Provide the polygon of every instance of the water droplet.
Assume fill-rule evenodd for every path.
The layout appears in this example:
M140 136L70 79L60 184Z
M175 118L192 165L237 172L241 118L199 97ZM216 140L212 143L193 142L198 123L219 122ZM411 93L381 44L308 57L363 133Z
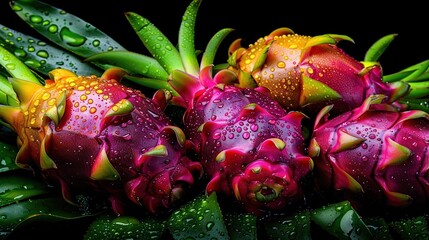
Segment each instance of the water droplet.
M48 58L49 56L48 52L44 50L41 50L36 53L37 55L38 56L44 58Z
M6 66L7 69L11 70L15 70L16 66L14 63L7 63Z
M63 27L60 32L60 35L63 41L67 44L71 46L80 46L84 44L87 39L85 39L87 38L76 33L71 31L69 28L65 27Z
M213 135L213 139L217 139L216 140L220 138L221 137L221 133L219 132L215 132Z
M22 58L26 56L27 54L24 50L20 49L15 49L14 52L15 56L20 57L18 58Z
M51 33L57 33L58 31L58 26L54 24L53 24L48 27L48 31Z
M250 138L250 134L248 132L244 132L242 135L243 139L249 139Z
M213 223L215 222L211 222L211 221L206 224L206 229L209 231L213 228L215 224Z
M121 137L125 140L131 140L132 136L132 135L128 133L124 135Z
M99 40L95 40L92 42L93 46L98 47L100 45L100 41Z
M29 18L32 23L41 23L43 20L44 19L40 16L36 15L31 15L30 18Z

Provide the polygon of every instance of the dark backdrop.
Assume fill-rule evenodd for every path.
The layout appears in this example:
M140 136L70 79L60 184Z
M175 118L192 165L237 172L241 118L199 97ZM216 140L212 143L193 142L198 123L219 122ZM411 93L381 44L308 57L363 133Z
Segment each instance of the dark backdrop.
M293 1L271 0L256 1L240 0L203 0L199 10L196 28L196 49L203 49L208 40L217 30L227 27L236 29L225 40L218 55L218 59L223 60L227 58L227 48L230 42L238 38L243 38L243 46L253 42L258 38L265 35L279 27L288 27L293 29L296 33L304 35L315 35L327 33L345 34L354 39L356 43L340 42L341 46L351 55L359 60L363 59L366 50L372 43L386 34L395 33L399 34L380 60L387 74L401 69L407 66L429 58L429 48L426 37L428 26L428 13L421 3L417 4L412 1L392 1L388 3L378 3L374 1L344 1L337 3L330 1ZM45 2L67 11L91 23L113 37L120 43L130 50L145 53L145 49L125 18L124 12L131 11L138 13L150 20L168 36L173 43L177 43L177 35L182 15L190 0L111 0L107 1L83 0L45 0ZM32 34L32 30L19 19L10 8L7 0L0 0L0 23L9 27Z

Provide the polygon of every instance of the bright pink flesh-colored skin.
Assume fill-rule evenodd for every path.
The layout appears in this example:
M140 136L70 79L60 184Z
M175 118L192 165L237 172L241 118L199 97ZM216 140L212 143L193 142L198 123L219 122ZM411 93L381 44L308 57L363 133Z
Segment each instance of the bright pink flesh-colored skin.
M309 151L315 163L314 171L318 185L325 190L330 189L338 195L351 201L358 208L378 208L386 205L390 207L404 207L427 208L429 193L428 171L429 167L429 115L425 112L416 110L406 111L397 111L390 106L381 103L383 96L375 95L368 98L360 107L331 119L327 119L329 107L321 111L316 122Z
M382 82L382 67L377 63L366 63L356 60L335 44L340 40L352 40L345 36L330 34L312 37L300 35L280 29L263 38L261 38L247 48L238 48L233 54L230 61L232 70L236 71L240 79L241 86L247 86L254 84L268 88L272 92L272 97L288 110L299 110L310 116L315 116L324 106L334 104L330 115L336 115L357 108L369 96L373 94L383 94L387 96L385 102L393 102L405 94L409 88L408 84L402 82L390 83Z
M107 70L100 78L94 76L82 77L64 70L52 70L52 80L48 79L45 86L39 86L34 90L26 89L16 90L21 97L21 107L14 112L19 120L15 121L11 124L18 134L18 138L21 148L17 157L17 163L23 166L42 170L42 174L50 181L58 182L62 188L64 197L72 203L76 194L101 195L111 200L113 210L118 213L124 213L127 204L132 203L144 206L151 214L171 207L194 184L195 178L202 177L202 167L200 163L191 161L187 156L192 144L186 139L182 130L172 125L163 111L169 97L165 91L158 91L151 100L139 91L120 84L121 72L115 69Z
M284 209L287 205L302 199L301 181L310 171L312 167L312 159L305 155L305 146L304 139L301 129L301 121L305 116L299 112L292 112L288 113L276 102L270 98L265 88L241 88L219 82L231 73L227 70L217 73L212 81L208 68L201 70L200 79L193 79L193 84L185 84L189 87L194 86L196 90L190 99L185 100L188 104L183 120L185 125L184 129L188 139L194 142L197 147L199 159L203 166L209 180L206 189L207 193L216 192L220 195L229 197L237 201L250 213L261 214L269 210ZM188 74L187 78L194 78Z

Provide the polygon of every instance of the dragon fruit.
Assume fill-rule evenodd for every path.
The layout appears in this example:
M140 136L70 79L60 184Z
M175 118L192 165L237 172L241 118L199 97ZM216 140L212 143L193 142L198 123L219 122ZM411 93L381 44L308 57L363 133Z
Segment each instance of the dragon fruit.
M102 77L90 76L77 76L74 72L64 69L56 69L50 72L50 79L46 80L44 85L37 82L14 78L10 80L16 95L17 104L0 106L0 120L17 133L20 148L16 161L19 166L41 172L47 181L60 185L65 199L71 203L76 203L74 196L81 195L99 197L110 200L112 208L118 214L125 213L129 210L128 206L142 206L151 213L156 213L173 207L194 184L195 179L202 177L202 167L200 163L192 161L187 155L192 150L192 146L180 128L173 125L163 111L171 96L170 92L161 90L156 92L151 100L140 91L126 86L119 82L126 72L118 68L111 68L103 73Z
M299 110L310 116L314 116L326 105L334 104L330 114L337 114L351 110L361 105L365 98L372 94L383 94L387 96L386 102L394 102L406 94L409 90L409 86L406 82L398 81L387 83L382 80L383 75L381 65L375 61L369 61L361 62L356 60L336 45L338 41L343 40L354 41L346 35L326 34L313 37L295 34L290 28L280 28L263 38L258 39L254 44L250 44L248 48L242 48L240 38L230 45L229 69L235 71L239 77L239 86L248 87L262 86L266 87L271 91L273 98L288 110Z
M179 33L179 49L166 39L169 39L147 19L135 13L127 13L126 16L146 47L154 57L151 67L162 66L158 72L167 72L166 77L153 78L150 71L143 77L135 77L133 80L155 88L168 85L173 94L171 104L184 109L183 124L186 137L195 144L198 161L202 164L208 183L206 187L207 195L215 191L218 195L242 205L248 212L260 214L268 210L283 209L289 204L295 203L303 199L302 181L312 168L312 159L305 154L305 143L301 122L306 115L299 112L287 112L276 102L272 100L266 88L242 88L232 85L238 78L233 72L227 69L217 69L213 62L219 45L231 29L222 29L210 40L199 61L197 57L194 44L194 29L197 10L201 1L195 0L187 7ZM95 55L87 60L100 64L109 64L126 67L120 59L134 54L137 65L139 59L148 61L137 53L124 53L119 50Z
M220 71L211 79L210 66L201 71L199 79L183 72L175 73L180 76L173 76L171 83L182 96L188 104L183 119L186 136L197 145L199 159L203 166L209 180L206 189L207 193L215 192L227 196L233 196L249 212L261 214L267 210L283 209L287 205L302 199L302 180L311 171L312 161L305 153L305 140L302 133L301 122L305 116L299 112L286 112L279 104L271 99L265 88L241 88L218 82L232 73L227 70Z
M309 155L314 159L314 173L317 184L321 191L332 192L334 196L349 200L354 204L357 209L381 208L385 205L398 209L406 207L418 209L426 208L427 204L429 182L427 178L429 157L427 153L429 145L429 117L428 113L418 110L399 111L390 105L382 103L385 95L370 95L360 107L332 118L328 120L329 112L332 106L327 106L321 110L315 121L314 129L309 148Z

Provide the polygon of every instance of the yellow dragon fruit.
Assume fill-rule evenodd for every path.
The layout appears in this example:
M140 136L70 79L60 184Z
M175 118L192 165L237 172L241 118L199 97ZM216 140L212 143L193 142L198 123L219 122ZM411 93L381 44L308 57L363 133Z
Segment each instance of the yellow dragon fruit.
M170 92L161 90L156 92L152 98L148 98L138 90L125 86L119 82L126 72L118 68L111 68L103 73L102 77L90 76L77 76L74 72L64 69L55 69L50 72L50 79L45 79L45 84L18 78L9 78L14 91L8 91L6 83L1 91L9 93L9 103L0 106L0 121L16 132L20 148L16 161L19 166L32 169L36 172L40 171L47 180L61 186L64 198L73 204L75 195L84 194L110 200L113 210L119 214L127 211L128 202L134 202L133 206L143 205L151 214L171 208L186 192L202 174L202 164L193 161L187 156L192 147L180 128L171 124L170 120L163 111L171 96ZM7 54L6 50L2 49L2 53ZM9 53L8 58L14 57Z
M388 97L384 101L392 103L409 92L409 86L406 82L400 81L389 83L383 81L383 69L377 61L358 61L348 54L337 45L338 41L345 40L353 42L348 36L335 34L328 34L311 37L297 34L288 28L280 28L245 48L240 46L240 39L231 44L230 49L229 68L238 74L240 86L250 87L261 86L267 87L271 92L274 99L288 110L300 110L310 116L314 116L326 105L335 104L330 114L338 114L358 107L370 94L383 94Z

